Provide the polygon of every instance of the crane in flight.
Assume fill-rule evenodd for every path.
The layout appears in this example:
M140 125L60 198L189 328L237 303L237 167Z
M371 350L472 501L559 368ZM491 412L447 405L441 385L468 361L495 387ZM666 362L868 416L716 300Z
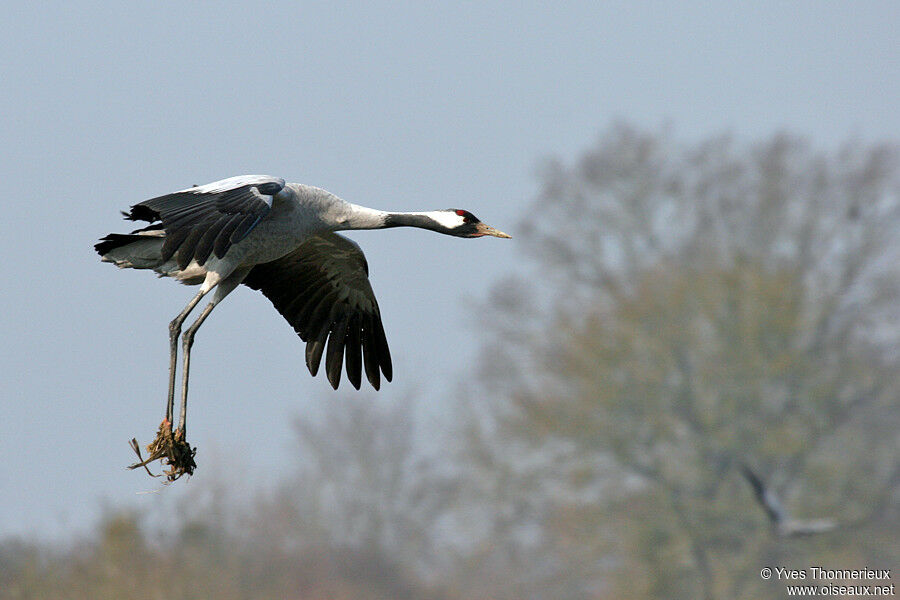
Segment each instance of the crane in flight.
M191 346L197 331L214 308L241 283L262 292L306 344L306 365L315 377L324 354L327 380L337 390L341 379L342 365L346 364L346 378L359 390L363 370L370 385L379 390L382 374L388 382L392 377L391 358L377 302L368 277L368 264L359 246L336 231L415 227L464 238L488 236L508 238L512 237L487 225L466 210L450 209L419 212L387 212L352 204L320 188L262 175L245 175L193 187L140 202L124 213L126 219L150 223L128 234L110 233L94 246L102 260L123 268L147 269L189 285L200 285L199 291L169 324L170 359L166 414L155 439L148 447L149 458L143 460L135 440L131 443L141 460L130 468L144 467L155 459L166 459L171 469L166 472L170 481L194 470L194 450L186 441L186 414ZM178 339L182 345L181 401L178 427L173 431ZM211 291L213 297L182 335L182 326L192 310Z
M751 487L758 502L763 508L775 531L779 536L788 537L806 536L829 532L837 528L839 523L831 519L798 519L792 518L774 491L763 481L761 477L746 464L740 463L741 473Z

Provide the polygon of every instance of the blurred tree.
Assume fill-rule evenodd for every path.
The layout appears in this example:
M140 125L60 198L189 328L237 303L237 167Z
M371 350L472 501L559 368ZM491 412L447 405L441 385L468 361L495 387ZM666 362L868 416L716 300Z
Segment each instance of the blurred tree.
M533 269L496 287L483 316L490 332L481 361L483 381L496 396L477 406L475 424L492 413L496 428L479 426L489 462L522 472L521 495L540 491L529 483L536 468L565 483L533 518L540 525L542 544L557 559L556 579L578 566L580 586L564 597L590 597L601 592L623 598L750 598L770 595L778 584L759 581L761 565L896 565L900 550L888 541L900 534L896 506L900 412L896 404L900 366L900 167L893 147L850 143L833 153L815 152L805 141L782 134L748 147L722 136L692 145L678 144L668 132L650 133L617 124L571 167L551 162L543 173L543 191L528 211L521 236ZM742 461L759 470L796 516L830 516L844 525L835 532L804 540L774 538L762 509L736 467Z
M365 566L369 584L380 582L388 597L413 597L403 588L404 577L432 579L444 558L441 545L440 521L456 499L456 478L439 448L424 438L417 424L417 411L410 395L390 403L370 397L355 398L347 396L337 402L328 398L318 411L308 411L294 422L300 449L297 455L298 471L272 493L258 500L253 530L256 538L269 546L306 550L328 548Z

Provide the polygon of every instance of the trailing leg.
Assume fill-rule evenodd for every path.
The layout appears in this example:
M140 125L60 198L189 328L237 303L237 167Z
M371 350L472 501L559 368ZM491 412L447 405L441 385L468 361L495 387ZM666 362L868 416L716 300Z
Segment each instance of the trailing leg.
M170 429L173 422L177 353L177 344L183 323L191 312L200 301L211 289L204 285L196 296L195 295L178 316L170 322L169 327L170 354L169 371L168 392L166 414L166 420L169 424Z
M196 332L215 307L221 301L240 284L250 269L243 269L232 274L217 284L213 298L190 327L184 333L182 337L183 366L182 373L182 391L179 424L176 433L183 440L186 434L186 411L189 382L190 354Z

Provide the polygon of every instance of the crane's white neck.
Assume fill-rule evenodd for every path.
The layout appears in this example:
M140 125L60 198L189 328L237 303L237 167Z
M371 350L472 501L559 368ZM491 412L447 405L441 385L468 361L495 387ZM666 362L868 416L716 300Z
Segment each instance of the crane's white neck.
M350 204L338 228L342 230L376 229L407 226L428 229L445 233L462 225L464 221L463 217L451 211L395 212L382 211L352 204Z

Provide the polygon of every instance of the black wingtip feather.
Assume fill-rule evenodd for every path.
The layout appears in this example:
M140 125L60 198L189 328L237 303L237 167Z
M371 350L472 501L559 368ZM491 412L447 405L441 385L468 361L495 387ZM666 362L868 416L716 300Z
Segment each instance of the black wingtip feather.
M134 241L136 236L128 234L121 234L111 233L99 240L94 246L95 251L102 257L114 249L125 245Z
M317 329L312 332L314 335L307 344L306 355L307 366L313 376L317 375L328 336L331 327L330 322L321 322Z
M313 377L317 375L322 353L324 348L324 343L320 342L317 340L312 340L307 343L306 350L306 362L308 370Z
M375 340L377 344L378 352L381 359L381 369L388 383L392 380L392 365L390 353L384 329L380 319L375 319Z
M344 348L348 322L345 314L337 315L335 319L336 323L331 332L328 344L326 358L326 370L327 376L334 389L338 389L340 381L344 359Z
M134 221L142 221L151 222L160 220L160 213L142 203L140 203L130 207L129 213L122 213L125 217L127 219Z
M357 314L353 314L350 318L347 328L347 334L344 349L345 356L347 377L355 389L359 390L361 386L362 363L359 318Z

